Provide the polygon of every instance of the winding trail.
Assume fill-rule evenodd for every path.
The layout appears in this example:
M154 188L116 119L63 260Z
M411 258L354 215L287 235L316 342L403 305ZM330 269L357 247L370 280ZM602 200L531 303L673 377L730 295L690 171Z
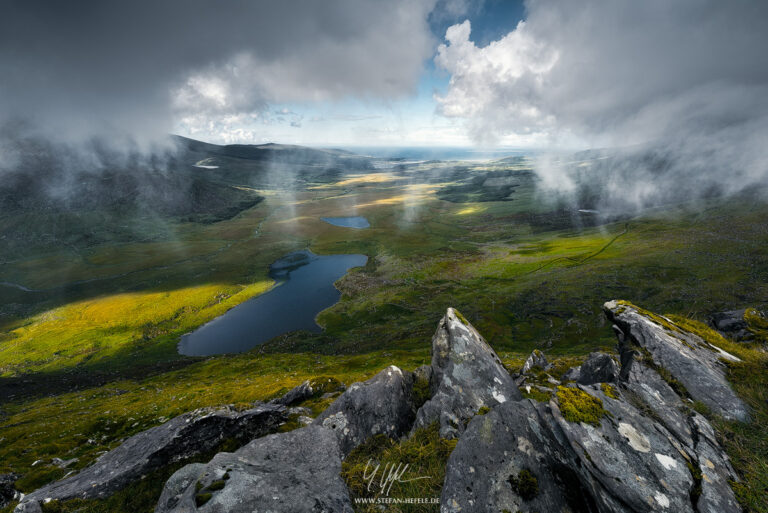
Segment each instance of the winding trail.
M543 264L537 268L523 274L524 275L529 275L537 272L551 265L560 261L567 261L572 262L577 265L580 265L604 252L606 250L617 240L629 232L629 223L625 223L624 230L615 236L597 251L582 258L581 259L573 257L559 257L551 260Z

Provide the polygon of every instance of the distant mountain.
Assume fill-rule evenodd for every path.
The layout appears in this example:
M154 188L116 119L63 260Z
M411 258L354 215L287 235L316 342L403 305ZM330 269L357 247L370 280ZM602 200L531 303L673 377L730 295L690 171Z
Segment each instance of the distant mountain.
M350 171L371 168L370 159L345 152L278 144L222 146L171 135L171 145L153 155L129 150L119 151L98 142L72 147L30 137L20 137L4 143L17 155L10 169L0 170L0 230L5 236L0 242L0 260L12 253L68 244L78 247L108 241L127 241L146 238L146 233L136 233L136 226L159 221L212 223L230 218L263 200L257 189L297 187L308 182L326 182Z

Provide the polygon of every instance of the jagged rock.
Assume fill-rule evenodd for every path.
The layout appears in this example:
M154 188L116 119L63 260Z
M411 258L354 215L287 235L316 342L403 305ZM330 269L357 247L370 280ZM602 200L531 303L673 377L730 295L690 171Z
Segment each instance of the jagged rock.
M510 400L520 400L522 397L512 378L502 364L498 356L473 327L459 316L455 309L449 308L440 322L432 342L432 378L430 384L433 396L418 410L414 428L424 427L436 421L440 423L440 435L447 438L457 437L464 430L465 424L482 406L492 407Z
M595 352L590 354L586 361L579 367L579 374L576 380L579 384L588 385L598 383L610 383L617 380L619 372L619 366L612 356L606 353L599 352Z
M20 476L14 473L9 473L7 474L0 474L0 509L4 508L13 501L19 499L20 493L14 487L15 482Z
M554 425L549 406L528 400L506 402L493 408L489 413L472 418L446 465L446 475L441 498L441 513L521 511L560 512L569 511L596 511L587 490L583 488L574 470L578 464L577 459L549 428Z
M741 511L728 482L736 477L708 422L701 416L685 408L681 400L656 372L635 361L626 381L604 390L603 385L577 386L578 391L599 399L605 412L596 425L565 420L557 394L549 404L528 401L509 402L496 406L487 414L472 419L448 461L441 503L442 513L515 511L644 512L659 511L678 512L737 513Z
M683 402L667 383L653 370L637 361L632 361L630 370L622 387L625 396L634 404L642 409L649 410L652 417L674 435L673 445L679 442L678 450L689 459L691 465L698 468L702 475L701 480L697 485L702 489L697 502L697 510L701 513L735 513L741 510L728 483L738 479L725 453L717 441L712 427L705 418L685 407Z
M708 343L696 335L679 329L674 329L674 324L661 316L655 320L629 304L616 301L611 301L604 304L604 310L609 320L614 323L619 343L623 374L628 359L633 359L638 350L650 358L654 365L665 369L676 380L683 385L693 400L700 401L716 413L727 419L746 421L750 418L748 408L732 389L726 379L724 365L721 360L740 361L736 357Z
M185 466L174 474L166 484L156 508L155 513L188 513L192 512L229 513L271 512L292 513L316 512L331 513L353 513L347 488L340 475L342 454L335 433L319 426L309 426L290 432L266 436L255 440L233 453L218 453L207 465L197 464Z
M415 411L412 395L413 375L391 365L366 382L353 384L320 415L314 420L314 424L319 425L331 430L337 435L342 452L346 456L353 449L370 437L377 434L383 434L393 438L398 438L407 433L413 422Z
M108 496L139 478L144 474L156 468L212 450L225 439L234 438L244 441L260 436L277 427L286 417L285 406L265 404L242 412L225 409L202 409L180 415L163 424L137 434L129 438L119 446L98 458L94 463L77 474L45 486L26 496L17 508L17 512L35 511L35 504L46 499L65 500L76 498L102 498Z
M543 370L548 370L551 366L547 360L544 354L539 350L535 348L528 357L524 363L520 371L520 374L526 374L530 372L532 368L537 367L541 368Z
M753 333L748 329L748 325L745 316L746 308L739 310L735 310L715 313L710 316L709 321L711 326L725 336L738 341L747 341L754 338Z
M591 483L595 501L601 511L649 511L694 512L690 494L694 486L694 479L676 445L673 437L666 429L622 399L614 399L606 395L597 387L578 386L580 390L600 399L608 415L603 416L598 427L583 423L570 422L563 417L557 405L553 402L553 415L573 450L579 456L581 463L579 470L582 481Z

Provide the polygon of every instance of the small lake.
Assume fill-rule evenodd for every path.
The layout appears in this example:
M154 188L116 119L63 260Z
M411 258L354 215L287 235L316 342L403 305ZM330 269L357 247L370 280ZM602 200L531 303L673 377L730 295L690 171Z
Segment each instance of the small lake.
M322 217L321 220L328 223L336 226L359 229L369 228L370 226L368 221L365 217L357 216L352 217Z
M178 347L179 353L189 356L204 356L247 351L277 336L296 330L322 331L315 320L318 313L338 302L341 294L334 286L334 282L343 276L351 268L365 265L368 257L358 254L316 255L308 251L300 251L285 256L270 266L270 275L277 283L272 289L237 306L202 326L193 332L183 336Z

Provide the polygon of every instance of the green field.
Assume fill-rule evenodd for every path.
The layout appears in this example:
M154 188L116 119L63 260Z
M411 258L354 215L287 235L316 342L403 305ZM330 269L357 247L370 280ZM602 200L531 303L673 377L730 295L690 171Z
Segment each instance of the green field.
M315 375L333 376L347 384L370 376L390 363L412 369L429 361L431 335L448 305L459 309L513 368L535 347L570 362L597 348L611 349L616 341L600 310L604 301L621 297L648 309L702 321L712 312L748 306L765 308L768 289L768 205L749 196L692 204L682 203L636 215L603 219L541 196L525 160L484 164L425 164L389 170L347 170L339 176L302 180L293 185L247 186L264 199L228 218L209 223L174 215L134 218L130 236L107 230L90 240L71 236L72 244L38 244L23 255L9 249L0 253L0 282L14 282L36 292L0 285L0 471L24 474L18 485L27 492L70 471L48 464L53 457L79 459L73 468L81 468L124 438L190 409L269 398ZM181 335L269 288L268 264L290 251L307 248L319 254L364 253L369 263L337 281L342 301L317 316L323 333L291 332L242 355L188 358L175 352ZM372 228L354 231L322 222L319 217L365 215ZM748 488L768 474L758 461L741 497L761 497L759 488ZM0 216L3 230L19 225L19 216ZM743 448L761 434L735 433ZM153 487L137 508L151 510ZM757 352L748 356L758 367L765 364ZM76 223L61 230L76 230Z

